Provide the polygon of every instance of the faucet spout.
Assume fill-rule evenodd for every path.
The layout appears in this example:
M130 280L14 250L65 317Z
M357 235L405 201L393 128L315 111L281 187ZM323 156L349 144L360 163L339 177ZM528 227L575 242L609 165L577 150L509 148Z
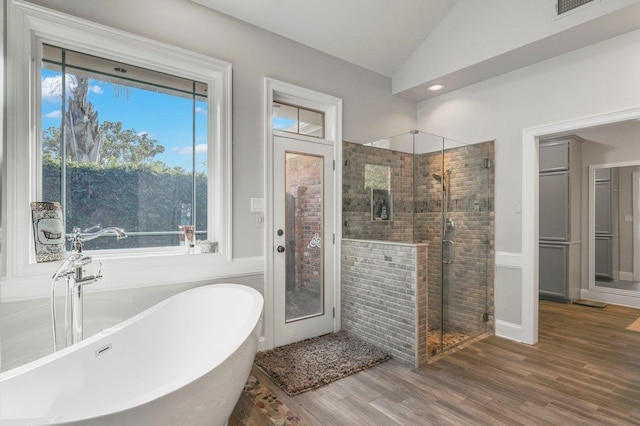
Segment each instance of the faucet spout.
M78 228L73 228L73 233L67 235L67 239L72 242L72 252L63 262L53 275L51 290L51 311L53 331L54 350L58 350L57 338L55 296L55 285L59 278L66 278L67 284L65 294L65 333L64 346L68 346L69 324L71 328L71 344L79 342L83 339L83 287L96 282L102 278L100 263L96 274L85 275L84 267L92 262L92 257L84 254L82 243L104 235L113 235L119 240L128 236L120 227L109 227L90 233L83 232ZM71 310L66 309L71 299ZM97 227L88 229L92 230Z
M111 235L115 236L117 240L123 239L128 237L124 230L120 228L116 227L108 227L99 230L95 232L87 234L81 234L83 241L89 241L103 235Z
M82 232L79 228L73 228L73 232L67 235L67 239L72 243L72 252L81 253L83 249L83 242L92 240L103 235L115 236L117 240L120 240L128 237L125 231L118 227L107 227L91 233ZM88 229L90 230L95 229L95 226Z

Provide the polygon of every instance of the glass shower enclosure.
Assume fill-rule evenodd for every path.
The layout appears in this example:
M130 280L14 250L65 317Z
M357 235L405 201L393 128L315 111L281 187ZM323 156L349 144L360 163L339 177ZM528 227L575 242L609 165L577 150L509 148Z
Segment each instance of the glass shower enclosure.
M427 245L426 293L416 292L416 295L426 294L426 322L428 341L417 343L427 345L428 356L432 356L487 332L493 330L494 194L494 142L468 144L418 131L410 132L365 144L343 143L343 239L393 242L403 244Z

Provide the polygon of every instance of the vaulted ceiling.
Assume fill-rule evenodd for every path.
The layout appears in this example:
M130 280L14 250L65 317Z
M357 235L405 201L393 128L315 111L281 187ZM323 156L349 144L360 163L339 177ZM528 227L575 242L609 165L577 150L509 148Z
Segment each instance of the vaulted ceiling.
M304 0L189 0L194 2L391 78L393 94L419 101L470 85L568 52L640 28L640 0L593 0L561 16L556 11L556 0ZM442 84L445 88L437 93L425 90L434 83Z
M316 49L387 76L391 77L430 33L454 4L456 0L332 0L312 1L290 0L192 0L198 3L228 15L307 45Z

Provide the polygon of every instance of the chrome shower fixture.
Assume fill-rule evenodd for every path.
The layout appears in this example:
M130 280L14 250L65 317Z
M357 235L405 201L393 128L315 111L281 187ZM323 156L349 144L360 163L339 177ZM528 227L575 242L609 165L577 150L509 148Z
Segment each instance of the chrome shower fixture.
M447 216L448 212L448 198L450 195L450 178L452 170L451 168L444 170L443 176L433 172L432 176L436 181L442 185L442 190L445 194L443 202L444 210L444 215ZM445 227L447 231L451 231L455 228L455 224L450 217L446 217L445 222Z
M450 168L444 171L444 178L443 180L443 176L435 173L431 174L433 178L440 183L442 183L443 187L442 189L446 192L450 191L449 190L449 181L452 169Z

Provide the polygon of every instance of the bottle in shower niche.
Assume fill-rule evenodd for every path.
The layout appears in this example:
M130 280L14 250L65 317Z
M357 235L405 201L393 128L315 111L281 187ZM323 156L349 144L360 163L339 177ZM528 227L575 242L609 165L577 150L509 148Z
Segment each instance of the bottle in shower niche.
M383 220L388 220L388 211L386 203L387 202L383 200L380 214L380 218Z

